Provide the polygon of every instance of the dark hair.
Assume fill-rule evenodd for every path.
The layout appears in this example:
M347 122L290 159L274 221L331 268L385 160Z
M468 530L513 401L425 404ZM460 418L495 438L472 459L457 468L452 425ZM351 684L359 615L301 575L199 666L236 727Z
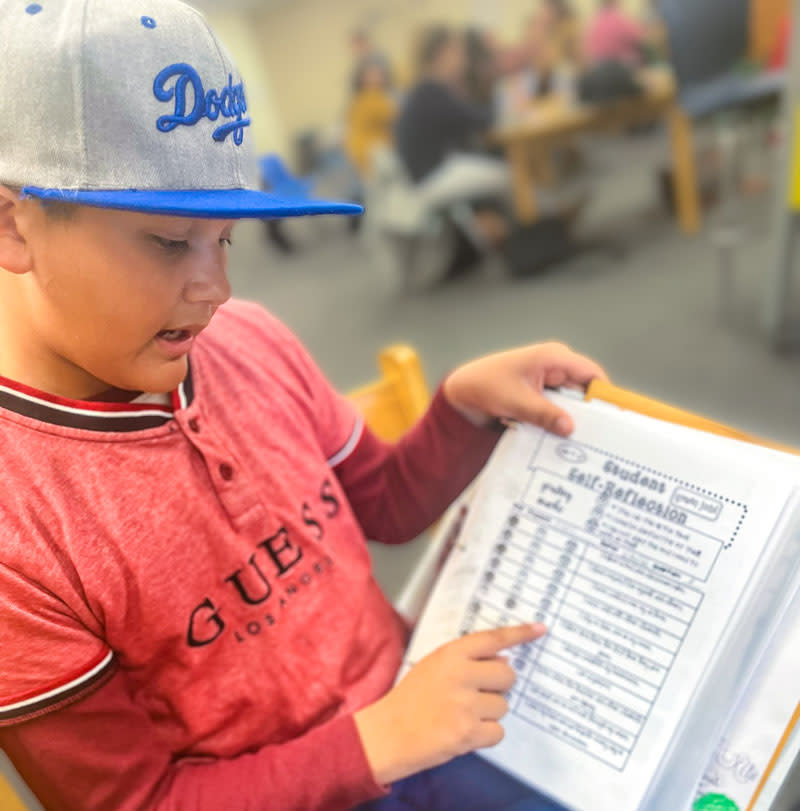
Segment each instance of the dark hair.
M471 27L466 30L464 37L466 56L466 89L469 96L473 101L480 103L488 103L492 97L494 82L494 55L487 43L484 31L478 28Z
M41 200L40 203L44 211L47 218L53 221L67 221L73 219L80 207L74 203L70 203L61 201Z
M421 38L421 42L418 53L418 68L420 72L425 72L429 70L436 61L443 50L455 40L458 35L452 28L442 25L438 25L425 31Z
M76 213L78 208L77 204L60 201L46 200L37 200L37 201L42 208L48 219L55 221L66 221L72 219ZM0 183L0 185L4 185L19 198L23 198L22 187L12 184L6 184Z

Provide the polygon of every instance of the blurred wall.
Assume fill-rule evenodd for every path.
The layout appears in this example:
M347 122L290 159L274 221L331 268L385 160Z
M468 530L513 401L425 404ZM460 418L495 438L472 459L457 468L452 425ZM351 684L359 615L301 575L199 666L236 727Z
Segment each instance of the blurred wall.
M402 78L409 76L412 44L416 33L428 22L448 22L457 24L478 23L495 31L502 41L513 43L520 35L523 22L535 7L536 0L335 0L303 0L263 11L255 19L256 28L252 33L273 84L275 105L288 135L309 128L329 127L343 117L351 65L349 34L356 27L365 26L370 30L376 45L389 55ZM572 0L576 11L584 18L595 8L595 0ZM649 6L648 0L624 0L624 5L630 12L638 12Z

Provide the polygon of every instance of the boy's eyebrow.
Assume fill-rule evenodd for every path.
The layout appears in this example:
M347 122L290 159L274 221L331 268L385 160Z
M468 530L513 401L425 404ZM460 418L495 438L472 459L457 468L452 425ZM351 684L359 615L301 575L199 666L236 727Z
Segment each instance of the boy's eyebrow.
M218 228L213 229L223 236L231 235L237 223L237 220L216 220L162 217L155 221L144 223L141 230L145 232L155 232L159 235L170 236L177 238L187 238L199 231L204 231L212 224L217 224Z

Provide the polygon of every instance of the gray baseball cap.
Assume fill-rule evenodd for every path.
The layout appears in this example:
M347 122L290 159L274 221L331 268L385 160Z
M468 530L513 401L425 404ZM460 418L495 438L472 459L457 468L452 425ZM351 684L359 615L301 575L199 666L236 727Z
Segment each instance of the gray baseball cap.
M223 218L262 218L320 214L358 214L362 208L355 204L285 196L259 190L257 165L251 147L250 120L243 83L231 58L199 12L178 0L40 0L34 3L0 0L0 40L5 88L0 100L0 182L22 187L23 194L41 199L180 216Z

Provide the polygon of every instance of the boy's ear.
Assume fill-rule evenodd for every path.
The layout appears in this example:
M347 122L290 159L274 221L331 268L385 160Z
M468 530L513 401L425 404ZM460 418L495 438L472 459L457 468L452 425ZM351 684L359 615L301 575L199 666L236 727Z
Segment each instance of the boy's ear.
M23 202L20 198L19 193L8 187L0 185L0 268L13 273L23 274L29 272L32 268L32 256L29 245L19 228L19 221L23 211Z

